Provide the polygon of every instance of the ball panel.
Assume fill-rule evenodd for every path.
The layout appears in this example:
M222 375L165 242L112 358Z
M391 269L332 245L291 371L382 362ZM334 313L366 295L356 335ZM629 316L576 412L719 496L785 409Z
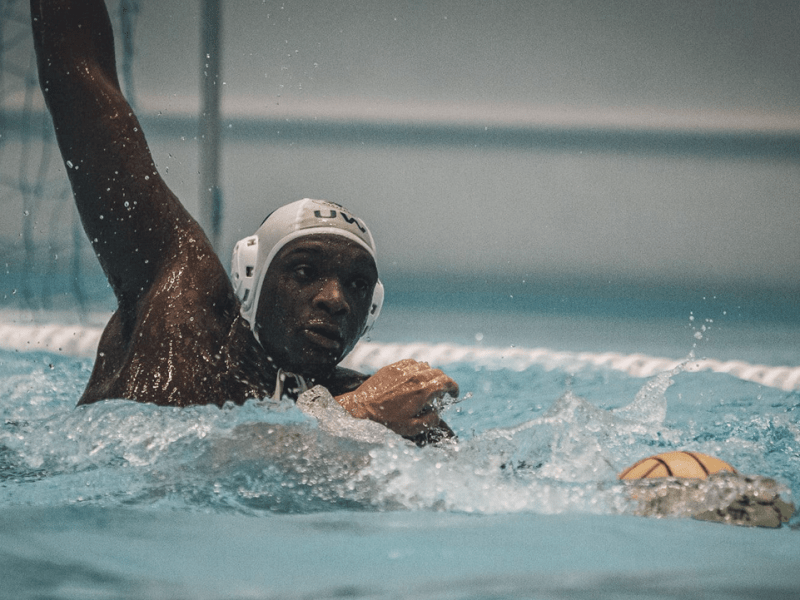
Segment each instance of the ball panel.
M649 478L657 478L670 476L688 478L705 479L708 475L722 471L737 472L732 466L724 461L698 452L675 451L652 456L641 460L619 474L618 478L627 480Z
M670 475L667 465L663 462L654 457L649 457L639 461L619 475L619 479L636 479L660 477L665 477Z
M699 453L693 452L691 454L698 460L702 461L709 474L713 474L722 471L727 471L733 473L737 473L737 470L730 464L715 457Z
M695 458L691 454L684 452L674 452L661 455L662 460L669 464L673 476L677 477L703 479L707 477L708 473L701 461Z

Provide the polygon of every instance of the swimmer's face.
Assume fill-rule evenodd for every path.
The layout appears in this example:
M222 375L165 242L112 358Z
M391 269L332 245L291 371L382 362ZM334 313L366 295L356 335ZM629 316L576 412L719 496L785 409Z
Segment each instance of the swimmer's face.
M357 342L365 325L378 275L374 260L364 248L341 236L323 234L300 238L292 241L282 248L271 263L265 278L257 312L256 325L260 342L278 366L305 376L319 377L328 375Z

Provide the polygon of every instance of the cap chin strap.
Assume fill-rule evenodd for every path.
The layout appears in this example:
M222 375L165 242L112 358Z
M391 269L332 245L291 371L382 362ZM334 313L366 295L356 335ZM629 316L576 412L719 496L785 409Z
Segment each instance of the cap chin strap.
M276 380L275 389L271 399L275 401L280 401L285 390L285 383L288 377L292 377L296 380L298 393L302 393L308 390L309 388L308 384L303 376L286 371L282 368L279 368L277 373Z

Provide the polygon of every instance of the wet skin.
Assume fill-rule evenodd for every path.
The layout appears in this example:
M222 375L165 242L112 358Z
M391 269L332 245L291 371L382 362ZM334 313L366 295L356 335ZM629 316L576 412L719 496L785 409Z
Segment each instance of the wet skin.
M41 87L53 120L56 136L85 231L119 303L101 338L93 371L79 404L122 398L173 406L244 401L272 395L278 366L256 340L240 313L240 306L225 270L200 226L190 215L157 172L139 122L121 92L116 72L113 33L103 0L31 0L31 14ZM325 381L334 395L354 389L367 377L344 369L327 369Z
M158 174L138 120L122 94L116 72L113 33L103 0L31 0L32 25L41 85L84 228L119 303L101 338L94 367L79 405L106 399L127 399L173 406L236 403L273 394L278 366L304 376L313 384L323 384L353 416L372 419L419 443L453 435L433 409L433 402L446 393L457 395L458 387L449 377L426 364L408 360L385 367L370 377L336 365L354 345L363 329L377 275L373 260L362 247L336 236L319 236L296 240L281 250L266 277L256 320L261 346L240 314L240 306L226 272L202 230Z

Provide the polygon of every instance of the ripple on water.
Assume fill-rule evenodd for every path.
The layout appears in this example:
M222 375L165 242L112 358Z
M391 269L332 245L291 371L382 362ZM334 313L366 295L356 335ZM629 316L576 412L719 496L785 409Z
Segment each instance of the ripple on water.
M722 457L744 472L776 478L796 494L800 488L800 432L796 424L798 395L762 387L721 374L676 372L644 380L592 367L573 373L534 367L521 371L479 369L467 364L448 369L469 397L445 410L444 416L459 435L460 443L420 449L370 423L354 421L345 428L337 405L310 416L291 403L276 404L252 401L241 407L165 408L125 401L112 401L74 408L91 366L90 362L43 354L25 355L2 352L0 390L4 399L0 439L0 504L47 506L82 503L104 506L151 506L207 511L307 513L334 509L377 510L414 509L486 514L517 512L549 513L580 512L611 514L638 510L615 474L642 457L675 449L690 449Z

